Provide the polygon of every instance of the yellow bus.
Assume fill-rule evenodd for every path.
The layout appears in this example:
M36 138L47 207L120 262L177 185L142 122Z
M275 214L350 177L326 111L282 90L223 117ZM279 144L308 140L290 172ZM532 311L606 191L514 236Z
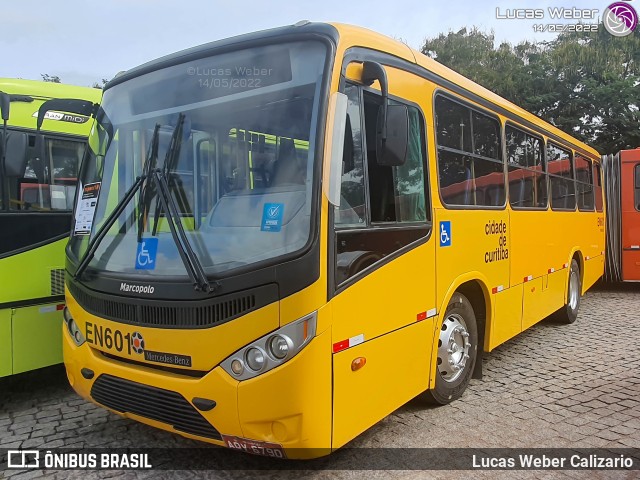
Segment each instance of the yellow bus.
M417 395L442 405L461 397L472 376L481 374L480 356L551 314L568 323L576 320L581 296L603 273L604 217L598 152L496 95L403 44L367 30L346 25L304 23L215 42L154 61L120 75L107 85L81 176L79 203L67 254L64 356L69 382L80 395L123 416L191 438L259 454L292 458L320 456L340 447Z

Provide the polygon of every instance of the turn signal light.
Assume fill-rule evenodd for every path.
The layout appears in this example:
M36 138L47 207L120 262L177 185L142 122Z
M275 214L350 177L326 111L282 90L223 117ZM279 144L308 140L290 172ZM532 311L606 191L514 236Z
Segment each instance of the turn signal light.
M360 369L366 365L366 358L364 357L357 357L352 361L351 366L351 370L355 372L356 371Z

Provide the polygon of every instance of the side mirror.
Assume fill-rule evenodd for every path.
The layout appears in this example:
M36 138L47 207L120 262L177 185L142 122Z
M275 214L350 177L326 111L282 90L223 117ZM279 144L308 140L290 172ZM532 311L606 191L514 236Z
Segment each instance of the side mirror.
M8 121L9 117L10 107L10 96L4 92L0 92L0 116L3 121Z
M41 132L41 128L47 112L53 110L81 115L83 117L72 117L75 123L84 123L89 119L84 117L95 117L99 109L99 105L86 100L76 99L50 99L42 104L38 111L36 128L35 149L35 155L43 170L44 167L44 160L46 157L45 142L43 134ZM43 181L37 171L35 176L38 176L39 181Z
M385 69L382 65L376 62L365 61L363 64L362 81L365 85L370 85L376 80L380 83L382 102L378 113L376 133L376 151L377 163L382 166L401 166L405 163L408 144L408 132L409 128L408 109L402 105L390 105L388 97L388 81Z
M376 139L376 154L378 166L401 166L405 164L408 148L409 126L409 117L408 108L404 105L388 105L386 112L386 129L387 135L384 141L380 135ZM378 115L378 131L382 129L381 123L385 121L381 106Z
M20 177L24 175L27 159L27 151L28 139L26 134L22 132L11 132L7 135L5 157L5 175L8 177Z

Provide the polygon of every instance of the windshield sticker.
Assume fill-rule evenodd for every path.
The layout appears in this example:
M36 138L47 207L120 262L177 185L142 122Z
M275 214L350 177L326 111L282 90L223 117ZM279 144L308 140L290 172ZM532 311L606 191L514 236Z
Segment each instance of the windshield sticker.
M156 260L158 244L158 238L154 237L149 238L142 238L140 242L138 243L136 256L135 269L144 270L151 270L155 269Z
M266 203L264 206L262 219L261 226L261 231L280 232L282 224L283 214L284 208L284 204L280 203Z
M99 193L101 185L101 181L96 183L91 183L83 186L81 192L81 196L78 202L76 213L74 231L74 235L89 235L91 232Z

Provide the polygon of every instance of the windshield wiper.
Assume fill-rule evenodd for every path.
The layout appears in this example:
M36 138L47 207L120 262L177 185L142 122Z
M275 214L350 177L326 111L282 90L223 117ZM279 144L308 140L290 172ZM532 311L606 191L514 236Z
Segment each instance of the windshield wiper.
M107 218L96 234L96 235L90 243L86 252L81 259L74 275L75 280L80 277L92 259L101 241L132 199L137 191L142 186L145 179L151 179L150 172L152 163L157 156L158 146L159 125L156 124L147 157L143 166L143 174L137 178L130 188L126 192L124 197L116 205L116 207ZM140 242L141 231L139 227L138 237ZM83 193L79 191L79 196Z
M180 113L178 119L175 129L174 129L166 155L162 171L163 176L167 179L174 169L178 159L182 142L182 134L184 125L185 117L184 113ZM153 237L157 234L157 230L159 222L159 218L161 213L161 209L157 205L154 214L154 221L152 233ZM167 180L167 185L169 185L169 180Z
M185 116L182 112L178 118L177 124L174 130L162 169L156 168L151 171L156 184L161 208L156 207L154 215L153 236L157 234L160 213L162 209L167 219L171 233L179 253L196 290L211 293L217 289L219 283L210 284L199 259L193 250L185 232L176 203L172 196L167 178L174 169L179 157L182 140Z
M156 124L147 157L143 166L143 174L139 176L116 207L107 218L90 244L75 273L74 278L79 278L92 259L101 241L132 199L137 191L144 185L140 194L139 205L138 230L138 242L141 241L144 228L144 214L149 209L151 200L153 196L152 185L155 184L161 207L165 211L171 233L181 258L195 289L207 293L213 293L219 286L218 282L211 284L208 280L201 263L192 249L180 220L178 210L170 193L166 177L179 155L184 119L184 114L180 114L177 126L174 131L163 169L154 167L158 155L159 133L160 125ZM156 207L156 216L153 235L157 233L158 209Z
M146 180L142 187L138 203L138 223L137 242L141 242L145 222L153 195L153 188L151 171L155 168L155 163L157 159L159 144L159 133L160 125L156 123L153 133L147 156L145 160L143 171L143 176Z

